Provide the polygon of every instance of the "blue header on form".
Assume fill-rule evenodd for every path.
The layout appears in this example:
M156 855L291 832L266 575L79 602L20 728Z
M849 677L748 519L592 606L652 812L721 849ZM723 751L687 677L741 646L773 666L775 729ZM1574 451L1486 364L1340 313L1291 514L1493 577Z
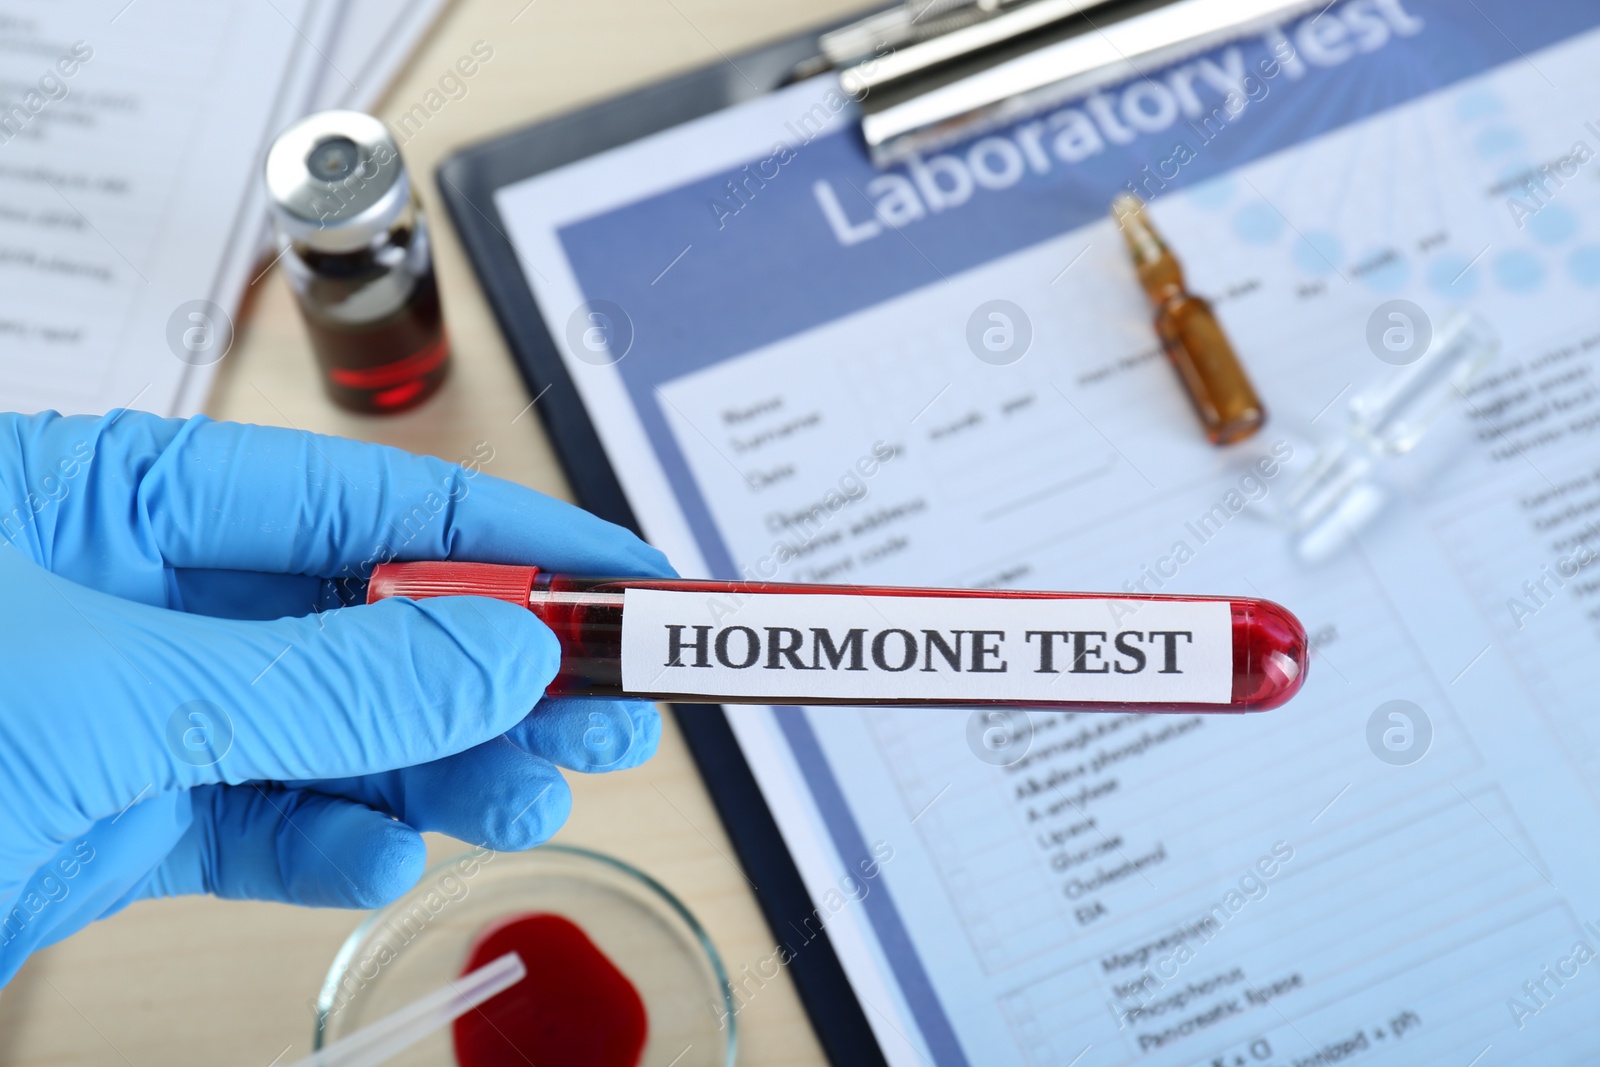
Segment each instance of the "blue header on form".
M773 148L744 169L689 183L561 229L559 236L585 297L613 301L633 319L634 346L618 368L715 574L737 576L653 394L658 385L1105 218L1113 195L1128 189L1152 199L1397 106L1600 25L1600 4L1579 0L1346 0L1317 15L1285 24L1281 33L1252 37L997 133L884 172L870 164L854 121L832 134L805 140L815 123L801 113L773 132Z

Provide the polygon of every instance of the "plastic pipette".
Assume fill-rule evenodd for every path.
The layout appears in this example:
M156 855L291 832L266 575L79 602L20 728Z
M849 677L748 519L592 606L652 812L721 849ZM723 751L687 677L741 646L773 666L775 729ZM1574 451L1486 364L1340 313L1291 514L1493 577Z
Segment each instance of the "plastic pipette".
M448 984L442 988L288 1066L291 1067L375 1067L520 982L528 974L521 957L512 951Z

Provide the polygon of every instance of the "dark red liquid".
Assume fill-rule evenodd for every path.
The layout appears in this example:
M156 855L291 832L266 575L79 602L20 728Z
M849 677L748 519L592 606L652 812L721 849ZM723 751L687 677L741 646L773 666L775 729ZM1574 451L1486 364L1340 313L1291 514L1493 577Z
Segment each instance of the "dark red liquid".
M456 1062L465 1067L637 1067L647 1038L648 1022L643 1002L636 988L575 923L555 914L535 913L509 919L483 934L470 952L462 973L468 973L510 952L517 952L527 968L527 977L454 1023Z
M302 310L329 397L341 406L358 412L379 414L405 411L431 396L442 385L449 368L449 351L434 274L430 268L416 280L410 296L399 308L375 321L352 326L319 316L303 302Z
M288 276L307 326L328 397L344 408L364 413L383 414L399 412L418 405L437 391L448 374L450 354L424 218L414 205L376 244L353 251L333 252L298 245L290 250Z

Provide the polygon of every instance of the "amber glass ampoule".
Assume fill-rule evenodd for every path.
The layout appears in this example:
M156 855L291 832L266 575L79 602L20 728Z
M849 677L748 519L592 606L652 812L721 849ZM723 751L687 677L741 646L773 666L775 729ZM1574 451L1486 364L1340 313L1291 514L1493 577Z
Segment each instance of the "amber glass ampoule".
M1150 222L1141 199L1125 194L1113 202L1113 214L1120 225L1140 281L1155 312L1155 326L1167 354L1183 382L1211 443L1228 446L1251 436L1265 423L1266 411L1208 301L1188 292L1181 266Z

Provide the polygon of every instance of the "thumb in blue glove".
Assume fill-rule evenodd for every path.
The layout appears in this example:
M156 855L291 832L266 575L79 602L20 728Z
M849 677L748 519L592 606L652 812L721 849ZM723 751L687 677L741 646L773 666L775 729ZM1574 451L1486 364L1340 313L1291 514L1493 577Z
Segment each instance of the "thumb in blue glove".
M140 897L198 892L317 905L377 907L413 885L425 861L420 831L436 830L497 849L527 848L545 839L563 822L572 801L559 769L598 770L635 765L653 752L660 728L653 707L635 702L540 700L557 667L557 641L530 611L470 597L340 608L340 584L358 586L372 565L388 558L448 558L531 563L576 573L670 574L663 557L626 532L540 494L453 465L376 446L276 429L157 418L128 411L101 419L0 415L0 582L7 608L0 630L9 693L0 707L0 983L8 979L29 953Z

